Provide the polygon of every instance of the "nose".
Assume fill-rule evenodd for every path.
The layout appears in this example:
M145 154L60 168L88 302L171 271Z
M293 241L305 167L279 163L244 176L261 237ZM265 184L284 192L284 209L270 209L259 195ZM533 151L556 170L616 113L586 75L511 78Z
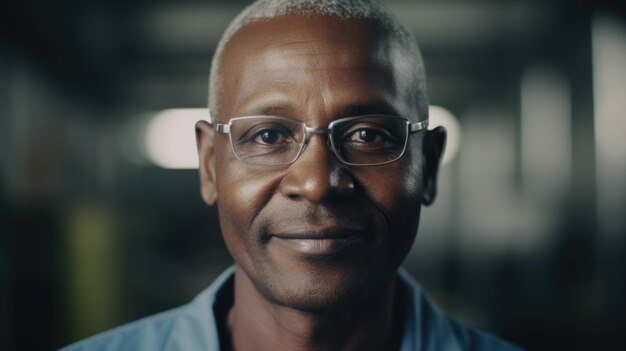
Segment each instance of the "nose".
M306 147L300 156L294 163L289 166L286 176L282 180L280 189L283 195L295 199L305 199L311 202L318 203L326 201L334 197L348 197L354 193L355 184L353 178L348 169L337 160L327 144L325 135L315 134L311 135Z

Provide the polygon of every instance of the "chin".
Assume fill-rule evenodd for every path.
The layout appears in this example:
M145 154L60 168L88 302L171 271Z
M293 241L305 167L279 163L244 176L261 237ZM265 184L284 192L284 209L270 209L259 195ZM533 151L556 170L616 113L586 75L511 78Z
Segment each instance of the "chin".
M349 269L352 267L338 267L331 264L321 268L319 264L307 269L293 269L272 275L265 280L266 284L257 287L266 298L276 304L300 311L317 314L337 312L357 305L378 294L384 285L381 278L386 275L381 272L370 272L359 269ZM391 273L385 276L393 276Z
M361 289L316 282L299 282L288 286L284 286L279 289L272 292L272 297L276 303L289 308L305 312L317 314L328 313L339 311L359 302L359 298L358 291Z

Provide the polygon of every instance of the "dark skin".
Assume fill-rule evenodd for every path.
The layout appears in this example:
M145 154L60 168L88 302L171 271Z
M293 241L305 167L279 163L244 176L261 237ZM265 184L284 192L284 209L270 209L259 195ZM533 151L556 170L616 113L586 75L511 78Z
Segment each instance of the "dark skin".
M388 350L390 345L399 345L403 318L396 288L396 270L408 253L416 235L421 205L431 203L435 196L435 177L446 134L441 128L411 134L406 153L400 160L383 166L355 167L341 164L328 147L324 135L312 135L303 154L290 166L269 167L247 164L235 158L226 135L215 132L210 124L201 121L196 126L200 164L201 195L208 205L217 204L222 233L236 264L234 304L228 315L227 325L235 350ZM413 84L407 77L398 44L374 23L362 20L343 20L332 17L306 17L290 15L248 25L234 36L225 49L219 74L222 80L217 111L212 111L213 119L226 124L231 117L266 114L283 116L303 121L313 127L326 127L333 120L349 116L376 113L401 116L418 121ZM334 235L352 234L350 244L340 245Z

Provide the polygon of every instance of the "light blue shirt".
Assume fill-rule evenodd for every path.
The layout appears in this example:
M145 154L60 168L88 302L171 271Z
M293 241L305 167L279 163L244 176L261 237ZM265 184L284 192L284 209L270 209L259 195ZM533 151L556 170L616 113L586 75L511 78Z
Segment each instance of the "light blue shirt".
M94 350L99 351L118 351L195 350L220 351L220 344L215 313L216 297L229 280L233 279L234 267L230 267L217 278L212 284L189 303L180 307L148 317L139 320L97 335L63 348L62 351ZM489 351L494 350L520 350L519 348L488 334L472 329L446 316L438 310L424 293L418 283L404 270L399 269L399 279L407 291L408 299L406 318L400 351L471 350Z

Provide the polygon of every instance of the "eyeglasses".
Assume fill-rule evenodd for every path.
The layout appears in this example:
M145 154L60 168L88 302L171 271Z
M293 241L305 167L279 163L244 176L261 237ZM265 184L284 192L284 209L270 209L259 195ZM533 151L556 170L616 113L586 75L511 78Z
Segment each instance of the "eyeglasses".
M284 166L295 162L305 149L310 134L324 134L328 136L327 143L338 160L343 164L355 166L370 166L386 164L400 159L406 150L409 134L427 128L428 121L412 123L406 118L396 116L378 115L365 115L338 119L331 122L327 128L315 128L306 126L303 122L284 117L272 116L249 116L232 118L227 124L213 123L217 132L228 134L234 155L240 160L250 164L272 166Z

